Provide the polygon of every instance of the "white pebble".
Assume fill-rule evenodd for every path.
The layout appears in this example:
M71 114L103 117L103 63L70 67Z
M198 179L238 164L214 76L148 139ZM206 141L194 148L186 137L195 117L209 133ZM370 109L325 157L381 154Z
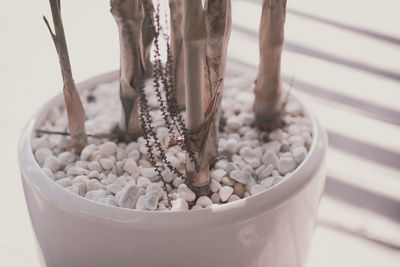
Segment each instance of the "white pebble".
M54 156L51 156L47 158L44 163L43 166L50 169L53 173L57 171L58 170L60 166L60 162L58 158Z
M117 148L118 148L116 144L112 142L107 142L100 146L100 151L103 156L108 157L115 154L117 152Z
M211 178L217 180L215 181L221 182L222 178L226 176L227 174L228 173L224 170L222 169L218 169L211 172Z
M229 174L230 178L234 180L243 184L248 184L251 177L250 173L246 171L234 170L236 171L233 171Z
M100 189L100 182L95 179L91 179L86 182L86 191L91 191Z
M201 196L201 198L200 196L196 202L196 204L201 206L204 207L208 206L209 205L213 204L212 200L209 197L205 196Z
M255 157L246 157L242 159L253 168L256 168L260 166L261 162L259 158Z
M56 180L60 179L65 178L66 175L64 171L57 171L54 175L55 180Z
M88 169L91 171L96 171L101 172L102 170L102 168L100 164L96 161L93 161L88 164Z
M133 160L137 162L140 158L140 152L137 150L132 150L134 151L130 151L127 156L128 158L132 158Z
M121 192L121 193L118 200L118 205L121 207L128 208L132 208L136 206L136 203L141 194L138 186L133 185L131 186L125 187Z
M138 187L146 188L146 187L152 183L147 177L140 177L136 180L138 181L136 182Z
M210 190L214 193L219 191L219 190L222 186L219 182L213 179L212 178L210 186Z
M128 159L125 163L123 169L123 170L131 175L133 175L137 170L137 166L136 162L132 159Z
M170 183L173 179L173 178L169 169L166 169L162 171L161 173L162 179L165 181L163 182Z
M155 168L143 168L139 170L140 175L141 175L147 178L152 181L155 181L157 176L157 172L153 169Z
M83 150L81 152L80 156L81 160L89 160L93 152L96 148L97 147L93 144L91 144L83 148Z
M173 201L172 202L172 206L171 210L174 211L183 211L188 210L189 207L186 201L182 198L179 198Z
M165 192L164 191L157 183L151 183L153 184L148 185L146 189L146 193L151 192L156 192L158 196L159 199L162 199L164 195Z
M237 116L232 116L228 118L226 122L227 127L231 129L232 130L239 130L242 125L242 123L241 119Z
M67 151L60 153L58 156L58 158L60 162L61 166L65 166L74 162L75 158L74 154L68 151Z
M235 196L234 194L230 196L227 202L229 203L232 202L239 200L240 200L240 197L236 195Z
M41 166L44 163L47 158L53 155L52 151L50 149L46 148L38 148L40 149L36 150L35 155L37 161Z
M98 178L99 174L100 173L96 170L92 171L88 174L89 179L90 178Z
M71 176L88 175L89 173L89 171L85 169L78 167L73 166L73 167L68 168L67 172L67 176Z
M100 165L102 166L104 170L108 170L112 169L113 165L114 167L114 163L111 159L103 158L99 160Z
M192 210L202 209L203 207L200 205L196 205L198 204L194 205L191 209Z
M219 203L220 201L220 197L219 193L213 193L210 198L211 199L213 203Z
M120 185L116 184L109 184L108 186L107 184L106 190L110 192L111 193L115 194L121 190L123 188Z
M277 155L271 150L267 150L264 154L262 158L262 161L264 165L269 166L267 165L271 164L275 167L277 167L278 159Z
M180 184L177 192L180 197L184 199L188 202L191 202L195 200L196 196L194 192L189 188L188 188L186 184Z
M151 192L146 193L142 201L144 207L149 210L153 210L157 209L159 198L157 192L153 191L149 191Z
M284 175L285 174L288 172L293 171L296 167L296 162L293 158L285 157L284 158L280 158L278 162L278 169L280 173Z
M281 129L277 129L273 131L269 134L269 139L273 141L278 141L279 143L282 139L283 137L283 131Z
M273 169L273 165L271 164L270 164L259 173L258 178L261 179L265 178L271 175Z
M271 187L274 183L274 177L269 177L267 178L266 178L262 180L261 180L260 184L264 186L266 188L267 188Z
M256 185L251 186L250 193L252 195L254 195L259 193L265 190L265 187L263 185L259 184L254 184Z
M301 163L305 158L307 155L307 149L303 146L296 146L291 149L291 153L293 157L297 163Z
M128 181L126 177L125 176L121 176L117 178L114 182L114 184L117 184L121 186L122 187L126 185Z
M70 190L74 193L81 196L84 196L86 192L86 188L85 183L75 183L72 185Z
M228 173L229 173L235 170L239 170L240 168L234 163L230 162L228 163L227 164L227 165L225 169L227 172Z
M232 186L235 184L235 181L227 177L224 177L221 181L221 182L223 185Z
M233 192L233 188L229 186L223 186L219 191L219 195L222 202L223 202L227 201L230 196L231 196Z
M95 201L100 200L98 199L103 198L107 195L107 191L106 191L102 189L97 189L99 190L94 190L90 191L85 194L85 197Z

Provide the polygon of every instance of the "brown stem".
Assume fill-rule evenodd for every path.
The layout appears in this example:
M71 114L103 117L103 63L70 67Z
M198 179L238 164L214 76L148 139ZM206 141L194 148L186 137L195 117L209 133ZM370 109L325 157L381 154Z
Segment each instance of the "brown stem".
M152 0L143 0L144 12L144 18L142 26L142 40L144 51L144 58L146 66L146 78L151 78L152 76L152 64L150 58L150 52L151 48L154 38L155 34L154 15L154 8Z
M205 66L206 70L205 73L206 77L204 78L206 82L205 91L205 101L206 105L210 105L211 99L216 92L218 85L220 86L221 95L222 97L223 81L219 84L224 77L225 71L227 52L228 45L231 29L231 0L208 0L206 8L207 49L207 61ZM219 122L221 114L220 107L220 100L217 101L217 110L210 131L208 143L206 150L211 158L215 158L217 155Z
M284 26L286 11L286 0L263 0L262 13L259 32L259 37L260 59L259 70L254 91L255 95L255 99L253 108L256 116L256 123L260 126L267 128L275 124L279 123L282 111L281 84L281 75L280 71L281 65L281 57L284 40Z
M205 15L202 6L201 0L193 0L189 1L184 1L183 10L183 26L182 31L183 35L184 53L186 104L187 119L186 123L191 137L189 141L192 150L198 158L202 139L201 133L201 129L204 123L204 114L205 106L203 102L204 89L203 74L205 61L206 43L206 38ZM207 159L199 159L200 171L196 173L194 163L188 160L186 167L187 176L191 182L192 188L198 193L203 193L208 191L208 186L210 181L209 174L209 164Z
M59 60L63 81L63 91L68 120L68 124L71 137L72 146L77 153L79 154L87 142L87 138L84 125L85 119L85 114L73 77L68 52L63 25L61 17L60 0L49 0L52 14L55 33L51 30L48 20L43 15L43 18L55 45Z
M174 78L176 87L175 91L178 107L185 110L185 89L184 76L185 78L184 69L184 53L182 31L182 21L183 17L182 13L183 9L183 0L170 0L169 4L171 16L170 15L171 25L171 40L172 52L174 60Z
M140 132L139 118L138 113L139 99L138 90L144 87L145 73L144 51L143 47L141 30L144 17L144 12L142 0L110 0L111 12L118 26L120 43L120 97L122 104L123 110L119 126L122 131L131 134L136 134Z

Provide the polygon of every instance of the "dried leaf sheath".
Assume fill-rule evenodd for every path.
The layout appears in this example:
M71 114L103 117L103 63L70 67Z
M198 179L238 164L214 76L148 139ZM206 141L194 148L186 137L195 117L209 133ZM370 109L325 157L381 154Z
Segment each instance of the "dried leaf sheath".
M286 0L263 0L262 13L259 31L259 37L260 59L259 70L255 87L255 99L253 108L256 116L256 123L261 126L268 127L278 123L280 119L282 106L281 91L281 75L280 71L281 65L281 57L284 40L284 26L286 11Z
M206 105L209 105L211 96L216 94L217 86L221 91L222 96L223 82L218 86L222 79L224 78L229 37L230 37L232 20L231 15L231 0L208 0L206 8L207 49L207 61L205 67L205 101ZM219 122L220 118L220 99L216 104L216 114L210 131L207 149L207 153L214 159L217 155Z
M154 38L155 34L154 17L154 8L152 0L143 0L144 14L144 20L142 26L142 40L144 52L144 58L146 66L146 78L148 78L152 77L152 64L150 58L150 52L151 48Z
M183 0L170 0L170 9L171 17L170 15L171 25L171 38L172 52L174 60L174 70L175 90L177 101L179 108L184 109L185 107L185 102L184 65L184 58L183 39L182 35L183 5Z
M50 33L56 48L59 59L63 81L63 91L68 120L68 125L71 138L72 146L77 153L80 153L87 142L87 138L84 125L85 119L85 113L72 76L72 72L68 52L60 11L60 0L49 0L50 4L55 32L54 34L45 16L43 18Z
M185 84L187 121L187 127L191 137L190 144L191 148L197 156L200 149L202 137L201 132L204 122L204 114L205 106L203 102L204 97L204 73L203 75L205 61L206 43L206 38L205 15L202 6L201 0L193 0L189 1L184 1L183 10L183 25L182 29L183 37L185 64ZM209 164L207 159L199 161L200 168L200 172L196 172L193 162L187 160L186 170L188 178L192 180L192 187L199 195L200 191L207 191L209 182Z
M144 86L145 74L145 64L141 30L144 17L144 13L142 0L111 0L111 12L118 26L120 43L120 94L123 110L121 120L119 126L122 131L128 134L135 135L140 133L140 129L138 113L139 100L138 91Z

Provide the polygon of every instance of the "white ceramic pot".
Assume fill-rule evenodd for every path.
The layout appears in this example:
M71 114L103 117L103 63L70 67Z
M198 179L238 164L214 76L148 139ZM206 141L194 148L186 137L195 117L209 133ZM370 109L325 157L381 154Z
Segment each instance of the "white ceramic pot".
M59 95L53 99L32 118L25 128L20 140L18 155L26 201L42 257L44 266L55 267L111 267L126 266L153 267L160 266L167 267L234 266L243 267L285 267L304 266L315 223L315 219L326 176L324 165L327 143L327 137L317 120L307 107L303 107L312 122L314 139L308 156L292 175L279 184L257 195L210 209L170 212L161 212L139 211L108 206L81 197L66 190L47 177L36 162L31 147L31 142L34 136L33 130L40 126L50 108L63 102L63 97ZM93 78L78 85L79 90L86 90L100 83L115 80L118 75L117 71Z

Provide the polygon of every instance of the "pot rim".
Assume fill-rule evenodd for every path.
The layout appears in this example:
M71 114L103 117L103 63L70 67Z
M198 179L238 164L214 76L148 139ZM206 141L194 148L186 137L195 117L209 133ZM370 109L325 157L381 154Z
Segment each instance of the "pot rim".
M311 120L313 136L313 141L306 158L289 176L279 183L256 195L214 207L195 210L181 211L145 211L109 206L77 195L65 189L46 176L36 161L32 149L31 142L34 136L33 129L42 123L48 111L56 104L62 103L63 99L61 93L51 99L33 115L26 125L20 137L18 148L18 160L23 180L35 190L39 192L47 201L69 213L88 218L94 221L103 220L117 221L123 223L130 223L148 230L154 229L155 225L163 228L192 227L198 224L209 224L218 222L222 223L244 217L252 218L261 213L273 211L284 204L299 193L316 177L316 173L323 168L327 144L327 138L326 133L309 107L305 105L295 92L291 92L291 96L302 106L304 114ZM98 84L115 81L118 77L118 71L112 71L94 77L77 84L78 90L85 90L93 88ZM243 72L243 66L235 63L229 62L228 70Z

